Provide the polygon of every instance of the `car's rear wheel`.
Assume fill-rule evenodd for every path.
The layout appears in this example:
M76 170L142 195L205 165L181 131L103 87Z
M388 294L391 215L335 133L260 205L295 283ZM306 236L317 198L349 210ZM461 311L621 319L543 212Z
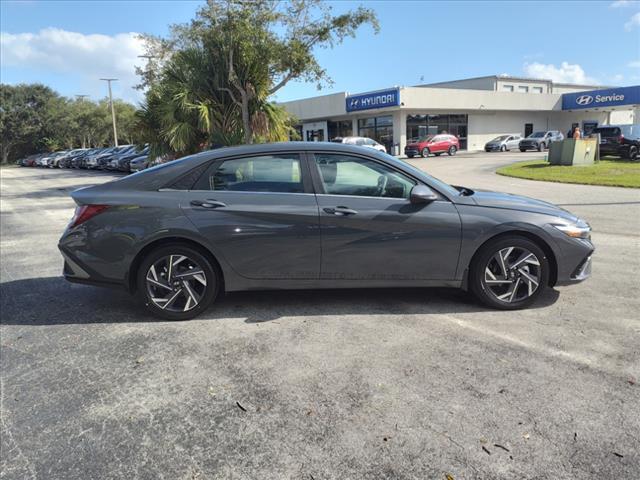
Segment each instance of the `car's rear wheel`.
M629 148L628 157L629 159L634 161L638 160L638 149L636 146L632 146Z
M137 281L138 291L145 305L153 314L169 320L185 320L195 317L203 311L214 301L218 294L221 282L221 276L216 266L211 265L210 261L196 249L184 245L176 244L162 247L152 251L144 258L137 272Z
M528 239L514 235L500 238L485 245L475 256L470 269L469 278L469 284L471 291L485 304L496 309L513 310L529 306L541 295L548 284L549 274L549 262L543 250L535 243Z
M428 157L429 153L430 155L430 150L426 147L422 149L421 154L422 157Z
M449 156L452 156L456 154L457 150L458 149L454 146L450 146L447 153L448 153Z

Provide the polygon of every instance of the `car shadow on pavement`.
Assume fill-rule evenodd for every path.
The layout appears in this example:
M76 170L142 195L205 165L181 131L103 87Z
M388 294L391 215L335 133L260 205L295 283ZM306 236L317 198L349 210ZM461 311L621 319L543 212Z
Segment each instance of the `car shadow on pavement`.
M426 314L456 314L473 312L492 311L477 302L470 294L456 289L426 288L377 289L262 291L228 293L220 298L217 303L199 316L199 320L230 318L243 318L246 323L261 323L289 317L335 315L403 315ZM151 315L136 298L123 291L72 284L59 277L46 277L11 281L0 284L0 325L53 325L76 324L154 322L164 321ZM544 308L556 302L559 295L557 291L549 288L532 308Z

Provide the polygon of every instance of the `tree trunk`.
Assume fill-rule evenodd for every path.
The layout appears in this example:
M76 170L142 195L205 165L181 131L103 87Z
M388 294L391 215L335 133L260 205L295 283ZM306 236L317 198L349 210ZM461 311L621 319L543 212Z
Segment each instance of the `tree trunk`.
M244 140L245 144L252 144L252 133L250 120L249 109L249 101L247 93L243 90L241 93L241 103L242 117L244 133Z
M1 152L1 163L4 164L8 163L9 153L10 153L11 145L7 143L3 143L2 145Z

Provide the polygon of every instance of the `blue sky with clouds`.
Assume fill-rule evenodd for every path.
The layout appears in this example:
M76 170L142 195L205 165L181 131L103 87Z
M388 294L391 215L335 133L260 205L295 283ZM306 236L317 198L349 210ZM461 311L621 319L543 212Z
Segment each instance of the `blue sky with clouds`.
M318 92L314 84L292 83L278 93L277 100L286 100L345 90L353 93L398 85L407 85L502 73L549 78L558 81L612 85L636 85L640 83L640 2L620 0L584 2L464 1L446 2L396 1L330 2L337 13L364 3L378 13L382 31L376 36L369 27L363 27L356 39L349 39L333 50L318 50L318 58L333 79L333 85ZM109 76L121 78L113 90L116 96L132 101L140 100L141 93L132 89L136 82L133 65L141 65L142 47L134 34L141 32L165 35L170 24L189 21L202 1L73 1L37 0L13 1L1 0L0 5L1 50L0 55L1 81L7 83L42 82L67 95L88 94L95 98L104 96L107 88L98 78Z

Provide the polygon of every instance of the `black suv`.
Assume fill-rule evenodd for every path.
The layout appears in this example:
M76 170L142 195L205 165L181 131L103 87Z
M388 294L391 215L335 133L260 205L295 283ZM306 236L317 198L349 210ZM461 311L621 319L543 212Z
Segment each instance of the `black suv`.
M617 156L630 159L635 161L638 160L638 153L640 149L640 123L635 125L609 126L601 126L594 129L592 134L600 134L600 156L608 155Z

